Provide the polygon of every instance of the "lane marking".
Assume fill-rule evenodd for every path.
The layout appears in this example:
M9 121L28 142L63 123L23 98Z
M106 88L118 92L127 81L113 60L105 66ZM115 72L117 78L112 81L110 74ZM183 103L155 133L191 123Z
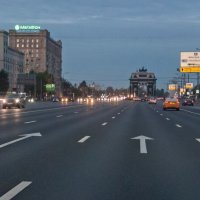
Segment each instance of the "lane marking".
M78 114L80 112L76 111L75 110L74 114Z
M36 112L49 111L63 109L74 108L78 106L78 107L82 107L85 105L76 105L70 106L71 105L64 107L65 106L61 107L53 108L44 109L46 108L42 109L34 110L30 111L26 111L20 112L20 114L36 113ZM11 115L12 116L16 114L19 114L19 113L18 113L12 112L13 113L8 113L0 114L0 118L2 116L10 116Z
M24 124L28 124L35 123L38 121L27 121L29 122L24 122Z
M200 138L196 138L197 141L200 142Z
M113 116L112 119L115 119L117 117Z
M193 114L198 115L200 116L200 113L197 113L183 109L180 110Z
M30 134L25 134L20 136L24 136L23 137L9 142L5 143L0 145L0 148L2 148L17 142L27 139L31 137L39 137L43 136L39 133L34 133Z
M171 119L167 118L165 119L169 121Z
M153 138L147 137L142 135L137 137L132 138L130 139L139 140L140 140L140 153L143 154L147 154L148 153L147 150L146 144L146 140L155 140Z
M155 111L158 112L160 111Z
M120 115L120 113L116 113L119 115Z
M15 197L15 196L21 192L31 184L32 184L32 182L26 181L22 181L22 182L9 191L1 197L0 196L0 200L10 200Z
M160 116L163 116L163 114L160 114Z
M178 124L175 125L179 128L182 128L182 126Z
M109 122L106 122L102 123L102 126L106 126L108 123Z
M89 136L85 136L85 137L78 141L78 143L83 143L91 137Z
M57 115L59 116L55 116L58 118L63 117L63 115Z

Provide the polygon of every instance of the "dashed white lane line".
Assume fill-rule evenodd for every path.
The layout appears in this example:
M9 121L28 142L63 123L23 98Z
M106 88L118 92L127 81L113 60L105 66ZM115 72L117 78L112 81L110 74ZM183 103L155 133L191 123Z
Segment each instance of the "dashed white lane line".
M117 117L113 116L112 119L115 119Z
M0 200L11 200L13 198L27 187L33 182L23 181L22 182L9 191L1 197L0 196Z
M63 115L57 115L59 116L55 116L58 118L63 117Z
M87 136L83 137L80 141L79 139L78 143L83 143L90 138L90 136Z
M38 121L27 121L29 122L24 122L24 124L28 124L35 123Z
M106 122L102 123L102 126L106 126L108 123L109 122Z
M160 114L160 116L163 116L163 114Z
M179 128L182 128L182 126L178 124L175 125Z
M76 111L75 110L74 114L78 114L80 112Z
M169 121L171 119L167 118L165 119Z
M117 113L119 115L122 113Z

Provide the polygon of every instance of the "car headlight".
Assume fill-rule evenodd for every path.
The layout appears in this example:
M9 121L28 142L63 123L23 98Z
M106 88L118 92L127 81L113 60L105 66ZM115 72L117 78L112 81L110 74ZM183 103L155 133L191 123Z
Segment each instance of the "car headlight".
M16 100L15 98L15 102L18 103L21 101L17 98Z

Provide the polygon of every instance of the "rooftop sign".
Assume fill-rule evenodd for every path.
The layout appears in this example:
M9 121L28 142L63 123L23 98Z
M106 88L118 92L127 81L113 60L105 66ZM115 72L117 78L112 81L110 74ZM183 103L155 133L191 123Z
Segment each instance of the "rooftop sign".
M15 30L18 31L34 31L39 30L42 28L40 26L32 25L15 25Z

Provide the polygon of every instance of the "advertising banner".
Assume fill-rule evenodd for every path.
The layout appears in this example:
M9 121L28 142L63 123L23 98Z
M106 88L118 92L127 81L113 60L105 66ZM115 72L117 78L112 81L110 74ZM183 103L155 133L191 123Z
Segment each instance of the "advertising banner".
M178 85L176 84L169 84L168 86L168 90L171 91L176 91L178 89Z
M188 73L195 73L200 72L200 52L181 52L180 55L180 67L179 71L185 73L183 72Z

